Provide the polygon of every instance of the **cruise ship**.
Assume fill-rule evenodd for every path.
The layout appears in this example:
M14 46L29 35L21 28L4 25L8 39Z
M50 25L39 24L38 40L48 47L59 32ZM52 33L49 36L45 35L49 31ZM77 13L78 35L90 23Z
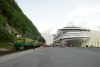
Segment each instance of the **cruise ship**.
M73 23L68 23L67 27L63 27L62 29L58 29L57 33L58 34L54 35L53 44L59 45L62 44L66 44L68 46L78 47L83 46L87 46L87 42L89 41L90 37L84 34L85 33L91 31L89 29L79 28L81 27L74 26Z

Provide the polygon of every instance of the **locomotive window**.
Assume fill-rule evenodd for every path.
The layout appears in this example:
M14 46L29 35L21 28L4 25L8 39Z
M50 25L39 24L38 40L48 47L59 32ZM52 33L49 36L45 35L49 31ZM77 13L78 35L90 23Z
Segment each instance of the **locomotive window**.
M21 42L25 40L26 39L17 39L18 42Z

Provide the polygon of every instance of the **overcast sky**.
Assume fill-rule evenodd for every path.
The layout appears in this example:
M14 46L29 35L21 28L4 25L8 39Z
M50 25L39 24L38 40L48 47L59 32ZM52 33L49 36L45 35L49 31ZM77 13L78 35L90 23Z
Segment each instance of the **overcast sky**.
M94 25L96 25L100 26L100 0L16 0L17 3L26 16L31 20L41 33L42 32L45 30L53 28L59 28L65 26L67 26L68 22L72 21L71 22L75 24L73 25L77 25L81 23L86 23Z

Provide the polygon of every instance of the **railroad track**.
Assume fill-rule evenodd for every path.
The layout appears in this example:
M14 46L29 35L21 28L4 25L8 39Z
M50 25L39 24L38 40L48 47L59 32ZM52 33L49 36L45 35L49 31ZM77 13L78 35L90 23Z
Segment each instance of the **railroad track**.
M25 50L11 50L9 51L0 51L0 56L6 55L9 54L15 53L23 51L27 51ZM29 50L28 48L27 50Z

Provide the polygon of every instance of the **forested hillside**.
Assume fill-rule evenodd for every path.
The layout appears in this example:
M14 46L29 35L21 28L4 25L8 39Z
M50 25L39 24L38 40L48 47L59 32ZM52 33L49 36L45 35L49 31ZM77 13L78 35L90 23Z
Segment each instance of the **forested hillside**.
M15 34L14 34L8 31L10 30L7 30L7 24L12 28L16 30L17 32L23 36L25 36L26 32L30 35L28 36L34 39L37 40L38 37L38 41L43 42L45 43L45 39L42 37L40 33L36 27L32 22L23 12L20 8L15 1L16 0L0 0L0 42L14 42L15 38Z

